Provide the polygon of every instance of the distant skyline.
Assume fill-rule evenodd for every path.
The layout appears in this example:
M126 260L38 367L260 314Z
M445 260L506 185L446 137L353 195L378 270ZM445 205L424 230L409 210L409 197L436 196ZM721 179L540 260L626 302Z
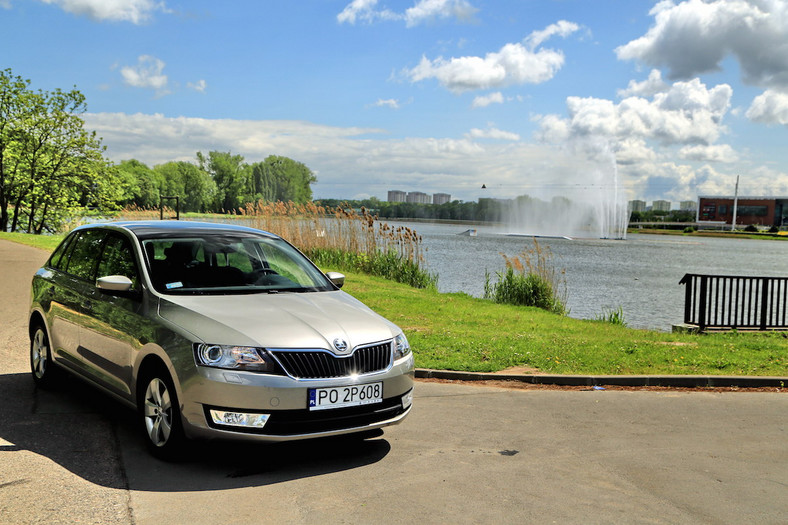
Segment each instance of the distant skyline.
M194 161L196 151L230 151L256 163L271 154L289 156L311 167L319 181L312 186L315 198L386 198L389 188L452 194L452 199L511 198L524 194L544 199L560 194L574 199L609 191L617 177L629 200L696 200L698 195L733 194L736 177L740 176L739 194L788 196L788 2L773 0L642 1L636 0L531 2L516 0L304 0L297 2L174 0L0 0L0 67L30 80L32 89L78 89L87 97L86 125L102 137L112 161L135 158L151 166L172 160Z

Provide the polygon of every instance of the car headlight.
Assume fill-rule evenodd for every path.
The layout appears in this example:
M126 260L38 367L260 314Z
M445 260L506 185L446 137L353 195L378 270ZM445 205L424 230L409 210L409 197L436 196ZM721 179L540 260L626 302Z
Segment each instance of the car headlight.
M396 336L395 341L394 358L397 360L405 357L411 353L411 349L408 341L404 333L400 333L400 334Z
M200 365L226 369L260 372L273 372L277 370L276 363L267 351L261 348L199 343L194 346L196 363Z

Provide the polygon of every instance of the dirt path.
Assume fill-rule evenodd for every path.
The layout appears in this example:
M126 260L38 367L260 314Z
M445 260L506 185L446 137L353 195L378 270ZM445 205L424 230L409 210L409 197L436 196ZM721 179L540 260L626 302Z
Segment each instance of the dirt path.
M28 356L26 351L28 343L27 326L28 311L30 299L30 283L35 272L48 258L49 252L9 241L0 240L0 373L18 373L28 371Z
M48 259L49 252L0 239L0 398L0 524L43 523L133 523L129 502L129 495L111 419L92 405L92 392L85 395L81 402L76 403L63 391L40 391L34 387L30 375L27 327L31 280L35 272Z

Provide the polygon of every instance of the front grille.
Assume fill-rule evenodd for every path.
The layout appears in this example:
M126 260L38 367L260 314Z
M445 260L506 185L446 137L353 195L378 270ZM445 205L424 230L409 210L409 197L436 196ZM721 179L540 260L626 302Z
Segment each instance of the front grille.
M289 376L299 379L319 379L345 377L353 375L362 375L386 370L390 366L392 357L392 346L390 342L359 348L347 356L337 356L325 350L269 350Z

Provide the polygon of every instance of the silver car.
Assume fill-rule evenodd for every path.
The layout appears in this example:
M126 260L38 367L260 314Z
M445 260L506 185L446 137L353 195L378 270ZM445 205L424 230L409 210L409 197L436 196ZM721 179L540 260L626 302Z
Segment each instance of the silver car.
M404 332L343 291L343 274L322 272L294 247L276 235L245 227L181 221L120 222L79 227L68 235L33 278L29 323L31 368L34 381L41 387L51 386L63 370L72 373L137 410L149 449L162 459L178 456L188 438L219 438L256 441L279 441L364 432L399 423L408 415L412 404L414 360Z

